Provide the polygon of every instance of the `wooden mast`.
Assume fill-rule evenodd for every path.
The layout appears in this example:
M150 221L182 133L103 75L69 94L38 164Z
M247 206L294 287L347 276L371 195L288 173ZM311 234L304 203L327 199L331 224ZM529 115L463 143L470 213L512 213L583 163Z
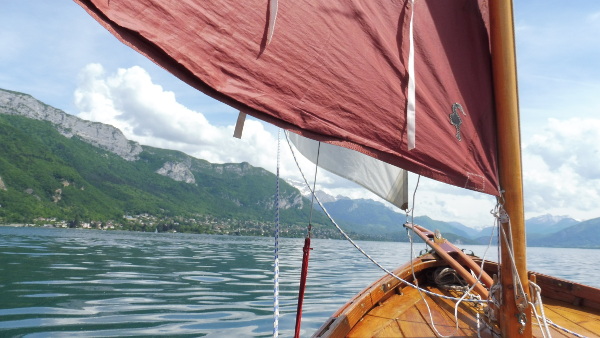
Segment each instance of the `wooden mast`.
M524 290L527 294L525 301L529 298L529 290L526 263L526 246L523 195L518 98L514 30L512 0L490 0L491 43L494 83L495 100L497 116L499 169L501 187L504 191L504 207L510 218L510 225L513 230L509 232L508 223L501 224L505 234L510 235L512 231L512 243L516 268ZM532 337L532 331L531 310L529 306L519 309L514 291L516 287L513 277L512 258L502 236L500 240L501 254L500 282L502 286L502 304L498 314L499 324L503 337Z

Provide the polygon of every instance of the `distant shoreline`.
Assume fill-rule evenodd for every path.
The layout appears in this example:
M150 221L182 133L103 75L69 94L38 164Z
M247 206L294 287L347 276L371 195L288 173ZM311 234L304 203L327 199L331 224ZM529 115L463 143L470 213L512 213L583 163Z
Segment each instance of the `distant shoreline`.
M0 223L0 227L13 227L17 228L22 227L43 228L49 229L63 229L84 230L107 231L139 232L142 233L155 233L151 231L142 231L119 229L109 229L83 228L70 228L60 227L29 224L21 224L17 223L5 224ZM560 248L569 249L599 250L600 250L600 246L595 245L589 246L545 246L528 244L527 248L535 248L562 249ZM187 234L208 235L221 236L241 236L232 233L226 234L192 233L188 232ZM469 246L472 245L485 246L484 244L470 243L464 243L466 244L459 243L459 245ZM246 235L241 235L248 237L258 237L267 238L270 236ZM330 240L343 240L345 239L331 238L319 238L317 239ZM409 243L404 241L390 241L388 242L401 243ZM285 236L281 236L284 238L299 238L301 237ZM389 241L366 240L364 241L385 242ZM174 233L172 232L158 232L162 234L167 233ZM173 232L180 234L186 234L183 232Z

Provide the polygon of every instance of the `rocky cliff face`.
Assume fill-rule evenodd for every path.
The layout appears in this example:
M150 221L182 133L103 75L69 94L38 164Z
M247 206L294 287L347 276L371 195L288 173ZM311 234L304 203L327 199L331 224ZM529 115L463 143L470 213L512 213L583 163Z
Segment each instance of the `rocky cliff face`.
M112 152L129 161L136 160L143 149L138 143L127 140L120 130L112 126L95 122L86 121L45 104L37 100L30 95L8 91L0 89L0 113L11 115L18 115L38 120L48 121L55 125L58 131L65 136L69 138L76 136L80 138L84 141L102 149Z
M245 162L240 163L236 163L214 164L210 164L209 167L217 173L222 174L226 173L231 174L242 176L246 175L250 171L252 167L249 163ZM267 173L265 172L260 174Z
M283 196L279 201L279 208L285 210L294 208L295 209L302 209L304 206L302 195L298 193L294 193L289 196Z
M127 140L120 130L112 126L96 122L86 121L45 104L29 95L0 89L0 114L17 115L37 120L48 121L64 136L70 138L75 136L92 145L116 154L126 160L131 161L139 160L139 155L145 150L138 143ZM200 184L202 172L208 170L220 175L229 177L270 175L270 173L263 169L258 170L247 163L229 163L219 164L200 161L182 153L175 155L167 156L167 160L154 172L180 182L195 185ZM281 195L280 204L280 209L303 209L304 203L301 193L296 192ZM255 201L257 207L268 209L273 209L273 201L271 197L262 201ZM59 188L53 193L53 201L58 204L61 200L63 191ZM243 203L228 195L223 197L230 200L239 205ZM7 190L5 185L0 177L0 190ZM26 193L36 196L34 191L31 189ZM63 186L69 186L69 182L63 182Z
M155 172L159 174L170 178L176 181L180 181L191 184L195 184L196 180L190 168L189 164L181 162L176 163L174 162L167 162L160 168Z

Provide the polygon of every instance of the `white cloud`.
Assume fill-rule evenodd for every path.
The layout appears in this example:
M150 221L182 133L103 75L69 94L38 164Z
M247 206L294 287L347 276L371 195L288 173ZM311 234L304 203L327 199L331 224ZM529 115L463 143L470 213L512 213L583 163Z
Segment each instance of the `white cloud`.
M203 113L189 109L177 101L175 94L152 82L150 75L142 68L138 66L119 70L109 75L101 64L89 64L80 73L79 85L75 92L75 103L79 111L79 117L112 125L120 129L127 138L143 144L160 148L179 150L195 157L207 160L214 163L248 162L255 166L262 167L272 172L276 172L277 130L262 122L249 117L245 122L242 140L233 137L235 118L222 126L216 126L206 119ZM281 133L281 176L298 178L299 174L283 135ZM324 171L320 171L318 182L330 186L338 186L348 183ZM311 183L314 175L314 165L299 156L299 161ZM215 106L214 102L208 102L207 106L214 114ZM231 109L220 104L222 111Z
M485 194L453 186L422 177L421 176L415 199L415 215L426 215L436 220L453 221L459 222L468 226L476 228L488 227L494 225L494 219L490 212L494 207L496 203L495 197ZM411 175L412 181L409 185L413 188L409 191L411 201L416 181L416 175Z
M203 115L188 109L176 101L174 93L165 90L160 86L152 83L149 74L143 69L136 66L126 69L120 69L113 76L107 76L100 64L92 64L85 67L81 75L82 85L76 90L75 97L76 103L81 112L80 116L88 119L105 121L121 129L130 137L139 137L154 138L175 142L204 145L214 143L220 136L220 130L210 125Z
M81 71L79 86L75 93L75 100L80 113L80 117L113 125L122 130L127 137L142 144L168 149L176 149L196 157L217 163L246 161L274 172L276 168L277 138L275 130L262 122L252 119L246 121L242 140L232 138L235 120L223 126L216 126L210 123L201 112L190 110L178 102L174 94L153 83L148 73L140 67L121 69L109 75L100 64L90 64ZM600 206L600 120L573 118L566 120L550 119L543 130L530 138L524 150L524 172L527 216L543 213L566 214L580 218L598 217L596 213ZM495 203L494 197L450 186L422 178L417 195L415 214L442 220L455 220L470 226L479 227L491 225L493 220L489 214ZM319 170L317 189L323 190L332 195L340 194L354 198L366 198L377 199L373 194L323 170ZM298 171L282 134L281 153L281 177L300 178ZM300 163L311 185L314 175L314 165L299 155ZM411 175L411 195L416 183L416 175Z
M264 166L272 157L271 149L275 142L273 136L265 130L262 124L256 121L247 121L244 131L244 137L241 141L232 137L233 125L217 127L211 124L202 113L188 109L177 101L174 93L163 89L160 85L154 84L146 71L138 66L125 69L120 69L113 74L107 74L100 64L90 64L83 69L80 75L80 83L75 93L75 104L80 111L79 116L85 119L106 123L121 129L126 137L142 144L169 149L176 149L197 157L218 163L247 161L255 165Z
M598 210L600 210L600 119L588 119L572 118L567 120L549 119L542 131L533 136L524 148L524 172L526 207L528 211L538 214L548 213L555 214L565 214L582 219L598 217Z

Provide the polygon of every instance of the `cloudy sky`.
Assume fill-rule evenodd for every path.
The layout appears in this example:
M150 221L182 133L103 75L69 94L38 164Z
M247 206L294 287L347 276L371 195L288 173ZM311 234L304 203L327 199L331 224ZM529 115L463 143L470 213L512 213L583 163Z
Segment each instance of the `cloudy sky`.
M73 2L68 0L0 0L0 88L27 93L48 104L82 118L111 124L121 129L127 137L143 144L183 151L191 155L214 162L247 162L274 171L278 130L254 119L247 122L242 140L231 138L238 112L199 93L119 42ZM600 218L600 1L584 0L569 2L553 0L515 0L515 10L523 148L526 213L527 218L544 214L565 215L580 219ZM473 227L490 226L493 221L489 215L495 200L488 196L421 179L416 196L415 215L427 215L436 219L459 222ZM375 198L366 192L323 172L316 185L333 195L341 194L352 197ZM298 178L298 173L285 145L282 157L282 176ZM310 173L313 169L304 162L303 169ZM415 187L416 177L411 177L411 190Z

